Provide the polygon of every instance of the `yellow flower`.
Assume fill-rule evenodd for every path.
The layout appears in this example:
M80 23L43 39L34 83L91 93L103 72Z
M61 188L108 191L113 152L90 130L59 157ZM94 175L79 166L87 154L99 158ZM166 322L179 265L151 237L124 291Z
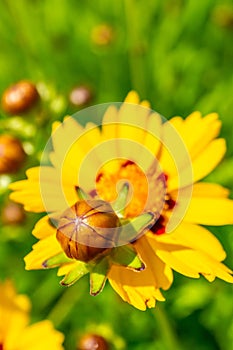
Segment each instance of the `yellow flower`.
M64 339L62 334L54 329L52 323L47 320L36 323L32 325L29 325L29 319L30 303L28 297L24 295L17 295L13 286L9 280L4 283L0 284L0 350L39 350L43 349L52 350L62 350L63 348L62 343Z
M58 276L64 275L63 284L72 283L86 273L85 267L81 261L65 257L56 236L57 229L51 222L55 223L58 216L78 201L77 186L81 187L94 199L96 195L103 200L114 204L117 199L119 189L118 185L128 181L132 185L131 197L124 211L124 218L130 220L152 210L156 219L151 229L129 240L140 259L145 264L145 269L136 269L114 263L106 271L110 284L123 300L142 310L155 306L156 300L165 300L160 289L167 290L173 282L173 270L189 277L197 278L202 275L211 282L217 277L231 283L233 282L232 271L222 263L226 255L220 243L207 229L199 225L220 225L233 224L233 202L228 198L228 190L219 185L199 181L211 172L218 164L224 156L226 149L225 141L217 137L222 126L217 114L213 113L203 117L196 111L184 120L180 117L174 117L168 122L162 123L160 116L150 110L148 101L140 102L137 92L131 91L119 109L113 105L106 110L101 127L88 122L84 129L74 118L68 117L62 123L55 123L52 136L53 150L49 155L52 165L33 168L26 172L28 179L14 183L10 187L14 191L11 195L12 199L23 204L26 210L36 212L45 212L50 213L38 221L32 233L39 240L25 259L27 270L58 266ZM83 272L77 274L78 269Z

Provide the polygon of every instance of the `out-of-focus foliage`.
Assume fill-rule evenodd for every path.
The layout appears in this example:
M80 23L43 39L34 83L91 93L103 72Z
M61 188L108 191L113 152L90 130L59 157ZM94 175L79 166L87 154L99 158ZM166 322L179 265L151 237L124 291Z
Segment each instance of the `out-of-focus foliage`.
M204 113L214 111L219 113L223 122L222 136L227 139L228 149L226 158L216 171L207 180L219 182L233 190L233 121L233 77L232 73L233 51L233 6L231 0L84 0L41 0L1 0L0 5L0 95L9 85L26 78L35 83L41 96L41 103L27 114L8 116L2 109L0 116L0 134L8 133L21 139L28 157L23 167L17 174L0 176L0 202L1 210L7 202L8 195L7 184L16 179L23 178L25 169L39 163L40 156L51 130L53 120L61 120L65 114L74 112L78 109L69 100L71 89L80 85L90 88L92 99L91 104L122 100L130 89L136 89L142 97L150 100L153 108L168 118L179 114L184 116L197 109ZM108 286L103 293L95 298L88 295L86 278L69 289L59 286L55 271L25 271L23 259L35 241L30 232L39 215L27 214L26 221L15 225L7 225L0 221L0 279L13 278L19 292L29 294L33 304L33 321L49 318L66 336L66 350L74 350L79 337L85 332L96 331L110 340L113 349L156 350L186 349L211 350L230 350L233 342L233 288L220 280L210 284L203 280L190 280L176 275L173 287L165 294L168 301L159 304L158 309L141 312L122 302ZM227 264L233 267L233 227L211 229L226 248L228 255Z

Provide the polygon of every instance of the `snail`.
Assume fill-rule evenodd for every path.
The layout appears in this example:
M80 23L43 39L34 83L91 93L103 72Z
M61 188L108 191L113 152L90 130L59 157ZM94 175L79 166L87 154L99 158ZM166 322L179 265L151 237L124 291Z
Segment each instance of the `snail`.
M39 98L39 94L37 90L35 85L28 81L22 80L15 84L6 89L2 97L2 107L4 111L10 114L16 114L25 113L29 111L37 102Z
M14 173L20 170L26 158L26 154L23 148L23 146L20 140L8 134L4 134L0 136L0 174L7 174Z

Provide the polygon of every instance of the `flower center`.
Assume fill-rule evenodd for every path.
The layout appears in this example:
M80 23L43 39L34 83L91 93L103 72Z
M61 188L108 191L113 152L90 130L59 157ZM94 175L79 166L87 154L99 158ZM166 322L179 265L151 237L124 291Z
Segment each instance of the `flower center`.
M151 211L160 213L155 225L151 229L152 232L159 235L165 233L166 219L164 213L168 210L172 210L176 203L166 192L166 186L167 176L161 172L159 176L154 178L149 175L145 175L141 168L138 165L131 161L119 159L111 161L104 165L99 171L96 178L96 189L99 197L108 202L116 200L118 194L117 191L117 183L120 181L126 181L132 186L133 192L131 199L125 209L124 214L125 218L132 218L140 215L143 211ZM147 203L149 192L152 188L153 194L153 200L148 202ZM148 183L152 181L152 185Z
M140 167L131 161L123 159L113 160L104 165L99 171L96 178L96 188L98 196L102 199L108 202L112 202L116 200L118 195L117 190L117 184L122 181L127 182L131 185L132 193L131 199L125 209L124 215L126 218L130 218L135 217L142 213L147 201L148 195L148 181L146 176Z
M5 349L3 347L3 345L4 344L0 343L0 350L1 350Z

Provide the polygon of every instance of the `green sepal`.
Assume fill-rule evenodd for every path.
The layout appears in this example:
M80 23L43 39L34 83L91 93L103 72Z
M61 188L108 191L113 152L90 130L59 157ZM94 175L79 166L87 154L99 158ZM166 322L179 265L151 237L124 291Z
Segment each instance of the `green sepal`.
M78 186L75 186L75 189L78 196L80 200L88 200L89 198L88 194L84 191Z
M112 263L119 265L122 265L133 269L139 271L145 270L145 266L143 262L142 262L133 246L134 245L124 245L126 246L121 246L114 249L111 255L111 259Z
M50 216L48 221L49 225L53 227L53 228L57 228L59 223L59 218L57 218Z
M85 263L81 261L77 261L76 265L77 266L73 269L66 275L65 276L60 283L61 285L66 286L71 286L90 271L89 268L88 264Z
M155 218L155 214L151 212L146 212L133 219L129 220L121 220L122 224L121 229L119 240L119 244L124 245L133 241L137 239L143 232L147 230L153 225Z
M104 288L107 277L107 274L110 268L109 261L108 257L104 257L106 258L101 259L98 263L94 265L91 272L90 273L90 294L93 296L95 296L100 293L103 289Z
M72 262L72 259L68 258L65 253L61 253L59 254L54 256L46 260L42 263L42 266L45 268L53 268L58 266L62 264Z
M124 216L124 212L127 202L128 195L129 191L129 185L128 183L124 183L120 191L119 192L117 200L112 204L112 207L119 217L123 217Z

